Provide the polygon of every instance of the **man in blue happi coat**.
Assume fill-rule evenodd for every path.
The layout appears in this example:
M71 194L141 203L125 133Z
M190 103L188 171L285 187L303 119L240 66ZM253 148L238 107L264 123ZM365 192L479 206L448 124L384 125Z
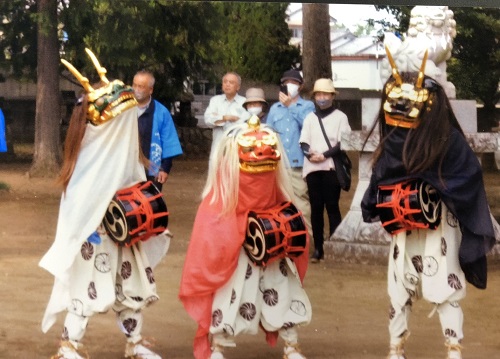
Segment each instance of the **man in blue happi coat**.
M154 75L150 72L146 70L141 70L134 75L133 84L134 94L138 103L138 116L139 133L142 151L151 163L150 167L146 171L147 179L152 181L158 188L161 191L163 185L167 180L170 171L172 167L172 159L177 156L182 154L182 150L176 129L171 115L166 107L152 97L155 80Z

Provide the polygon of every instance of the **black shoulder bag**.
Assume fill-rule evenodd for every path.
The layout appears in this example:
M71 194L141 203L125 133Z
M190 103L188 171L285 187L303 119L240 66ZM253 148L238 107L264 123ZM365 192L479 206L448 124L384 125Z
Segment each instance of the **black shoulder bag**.
M335 169L339 183L343 191L349 191L351 186L351 174L352 164L346 152L339 147L339 151L336 152L332 157L335 165ZM329 148L331 151L332 147L331 144L326 133L323 125L321 116L316 112L315 113L317 117L323 134Z

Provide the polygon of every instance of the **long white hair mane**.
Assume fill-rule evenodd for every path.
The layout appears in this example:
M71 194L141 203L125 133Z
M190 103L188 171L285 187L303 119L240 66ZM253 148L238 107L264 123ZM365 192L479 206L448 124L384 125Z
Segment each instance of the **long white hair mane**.
M240 170L239 166L238 145L237 140L238 136L249 129L248 125L244 123L232 127L225 131L224 135L214 149L214 153L211 156L209 164L209 171L206 183L202 193L202 199L211 195L210 205L222 200L222 207L221 216L235 211L238 203L239 179ZM287 201L293 199L293 190L287 172L289 165L286 155L280 140L278 140L277 149L281 155L281 159L278 163L276 180L279 188ZM268 125L260 124L261 129L266 129L274 132Z

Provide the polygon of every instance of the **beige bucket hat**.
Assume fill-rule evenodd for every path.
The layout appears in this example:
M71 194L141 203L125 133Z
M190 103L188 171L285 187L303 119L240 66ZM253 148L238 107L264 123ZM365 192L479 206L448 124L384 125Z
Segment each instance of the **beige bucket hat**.
M332 80L327 78L321 78L317 80L316 79L314 86L313 93L318 92L322 92L338 94L338 91L336 91Z
M243 107L246 109L248 103L253 102L260 102L266 105L268 105L267 101L265 99L265 95L263 89L259 88L249 88L246 92L245 96L246 98L245 102L243 103Z

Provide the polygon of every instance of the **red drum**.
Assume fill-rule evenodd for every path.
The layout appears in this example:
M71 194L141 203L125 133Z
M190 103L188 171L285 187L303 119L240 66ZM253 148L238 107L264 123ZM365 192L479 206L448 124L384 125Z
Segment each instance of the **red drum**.
M284 202L279 207L266 211L250 211L248 217L248 223L245 241L243 246L249 258L258 266L265 266L277 259L300 256L306 249L307 243L307 232L302 214L297 209L291 202Z
M441 217L441 200L437 191L429 184L421 180L411 180L391 185L383 185L379 186L378 195L378 202L377 206L383 226L389 233L394 234L404 231L416 229L435 229L439 226Z
M139 241L145 241L154 235L160 234L167 229L168 223L168 212L162 194L152 181L138 183L131 187L117 191L111 202L103 219L103 224L112 240L120 246L130 247Z

